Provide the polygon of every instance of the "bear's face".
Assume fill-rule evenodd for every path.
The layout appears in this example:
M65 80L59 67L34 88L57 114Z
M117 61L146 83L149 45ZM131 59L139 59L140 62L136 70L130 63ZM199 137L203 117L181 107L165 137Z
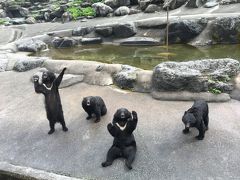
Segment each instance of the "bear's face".
M125 108L122 108L118 109L114 115L114 119L113 123L117 123L121 126L124 127L129 119L132 117L130 112Z
M47 71L48 72L43 72L42 77L42 83L49 87L51 86L53 82L56 78L55 74L51 72Z
M92 96L87 96L89 97L86 97L82 100L87 104L85 105L90 106L94 104L95 100Z
M182 120L186 127L189 128L195 125L196 121L197 123L195 116L194 117L193 113L187 112L185 112L183 118L182 116Z

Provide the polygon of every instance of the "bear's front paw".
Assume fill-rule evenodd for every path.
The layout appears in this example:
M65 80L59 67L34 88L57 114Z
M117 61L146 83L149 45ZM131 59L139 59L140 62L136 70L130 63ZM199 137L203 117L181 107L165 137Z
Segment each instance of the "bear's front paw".
M134 111L132 111L132 113L133 119L137 119L137 113Z
M196 136L195 138L199 140L203 140L204 138L204 136Z
M39 76L38 75L34 75L33 78L34 82L37 82L39 80Z
M68 130L68 128L66 127L64 127L62 128L64 132L67 132Z
M184 129L182 132L185 134L189 133L190 132L189 129Z
M111 129L113 126L112 122L111 124L110 122L107 126L108 129Z
M132 166L128 163L126 162L125 164L128 169L131 170L132 168Z
M100 122L100 119L97 119L93 122L97 123Z

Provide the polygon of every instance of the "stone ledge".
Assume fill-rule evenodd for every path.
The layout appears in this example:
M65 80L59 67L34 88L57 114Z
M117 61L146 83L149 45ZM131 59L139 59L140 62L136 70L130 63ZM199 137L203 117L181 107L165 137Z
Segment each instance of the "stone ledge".
M230 100L231 100L229 94L224 93L218 94L214 94L207 92L194 93L185 91L175 92L161 92L153 91L151 94L154 99L166 101L192 101L202 99L208 102L226 102Z
M81 179L69 177L62 175L51 173L41 170L39 170L27 167L13 165L6 162L0 162L0 174L3 175L10 176L8 177L15 178L26 179L26 180L30 179L34 179L49 180L49 179L54 180L79 180Z

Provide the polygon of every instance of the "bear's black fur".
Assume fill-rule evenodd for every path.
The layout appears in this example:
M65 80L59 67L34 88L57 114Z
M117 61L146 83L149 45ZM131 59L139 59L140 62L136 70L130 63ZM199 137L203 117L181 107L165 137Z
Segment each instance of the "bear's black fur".
M125 163L128 168L128 169L132 169L132 162L134 161L135 155L137 150L136 143L133 133L137 125L138 119L136 111L132 111L132 115L127 109L123 108L120 108L122 109L118 109L114 116L112 123L108 124L107 128L109 132L114 138L113 144L109 150L107 154L107 158L105 162L101 163L103 167L110 166L116 158L122 157L127 159Z
M92 118L92 114L94 114L96 115L96 119L95 122L99 122L100 121L100 117L106 114L107 113L107 109L105 104L102 98L98 96L87 96L89 97L85 97L82 102L82 106L84 110L88 113L88 117L85 119L89 119L88 120Z
M58 88L62 80L66 68L65 67L56 79L56 77L53 73L48 71L43 73L42 76L42 84L39 84L39 79L38 75L33 77L34 81L34 84L35 92L44 94L45 98L45 107L47 115L48 121L49 119L50 130L47 134L52 134L55 130L55 123L57 122L61 123L63 131L68 131L68 129L65 124L62 107L61 101L59 93Z
M190 127L194 127L198 129L199 131L199 135L195 137L199 140L203 140L204 139L205 131L208 130L209 116L208 118L209 111L207 102L203 100L198 100L196 101L195 101L192 107L186 111L185 112L183 117L182 118L183 123L185 124L185 128L183 131L184 135L185 134L189 133L189 129Z

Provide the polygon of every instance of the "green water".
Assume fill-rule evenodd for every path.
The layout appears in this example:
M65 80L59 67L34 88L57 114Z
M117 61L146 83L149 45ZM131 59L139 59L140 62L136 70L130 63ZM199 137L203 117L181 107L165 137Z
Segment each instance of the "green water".
M153 69L153 67L162 62L169 61L179 61L177 62L185 61L201 59L210 58L227 58L227 57L235 59L240 60L240 44L238 45L218 45L203 47L198 48L187 45L173 45L169 47L170 54L165 53L167 52L166 47L162 46L126 46L104 45L96 45L80 46L75 48L63 49L55 49L51 48L50 50L35 55L40 56L46 56L50 57L54 59L77 60L82 60L95 61L107 63L113 63L126 64L130 65L144 69Z

